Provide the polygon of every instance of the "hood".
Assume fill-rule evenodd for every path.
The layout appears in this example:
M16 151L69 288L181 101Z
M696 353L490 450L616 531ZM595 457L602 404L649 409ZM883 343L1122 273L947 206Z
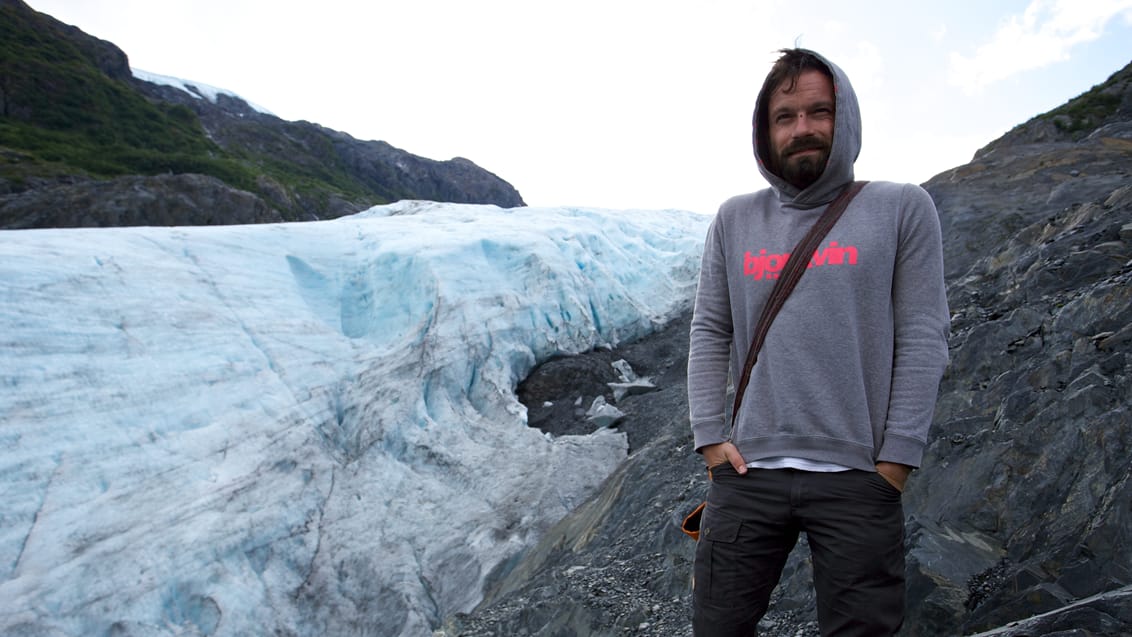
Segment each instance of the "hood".
M846 75L839 67L813 51L807 51L820 59L832 72L836 107L832 148L826 168L820 178L813 184L801 191L770 171L767 111L770 89L765 83L760 91L753 118L753 145L760 172L776 192L783 204L790 207L811 208L826 204L833 200L846 184L854 180L854 164L861 148L861 117L856 95Z

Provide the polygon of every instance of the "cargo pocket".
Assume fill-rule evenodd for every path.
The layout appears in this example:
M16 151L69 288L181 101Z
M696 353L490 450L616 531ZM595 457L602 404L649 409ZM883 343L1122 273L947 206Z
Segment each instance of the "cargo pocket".
M742 578L741 569L737 568L735 557L735 543L742 525L741 521L723 515L709 503L703 511L693 573L693 591L696 596L705 599L718 600L738 589L734 586L735 578Z

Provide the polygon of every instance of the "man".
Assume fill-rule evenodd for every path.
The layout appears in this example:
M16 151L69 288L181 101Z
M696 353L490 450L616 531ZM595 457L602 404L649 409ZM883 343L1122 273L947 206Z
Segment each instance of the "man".
M938 215L928 193L913 185L872 181L860 191L813 255L808 268L768 332L733 424L725 417L728 373L738 380L762 309L788 254L835 197L852 182L861 142L861 121L855 94L843 71L813 51L785 49L765 81L755 108L753 142L759 169L771 188L730 199L721 206L707 236L691 331L688 371L690 416L696 447L710 469L711 483L694 565L694 627L697 637L753 636L800 531L806 533L812 554L818 618L823 636L892 636L904 621L904 572L902 491L909 473L920 463L947 354L948 319Z

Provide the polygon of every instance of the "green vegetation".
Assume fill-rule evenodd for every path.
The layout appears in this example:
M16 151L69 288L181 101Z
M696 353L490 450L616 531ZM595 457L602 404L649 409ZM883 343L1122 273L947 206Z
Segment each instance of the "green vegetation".
M1071 134L1092 131L1118 112L1122 100L1121 93L1132 78L1131 65L1109 77L1105 82L1096 86L1059 107L1041 116L1051 120L1060 131Z
M1053 118L1054 125L1063 132L1072 133L1095 130L1105 119L1117 112L1121 102L1120 95L1092 92L1084 95L1052 111L1047 115Z
M216 146L206 139L193 111L182 106L152 104L122 81L109 78L82 49L58 32L57 26L10 4L0 8L0 144L27 152L43 160L67 163L93 174L108 175L163 172L192 163L191 158L217 157L211 162L196 161L200 166L211 164L221 172L232 173L234 169L225 166ZM172 156L167 162L155 158L160 155Z
M158 147L129 144L116 139L106 144L100 143L98 138L71 131L60 131L41 128L4 118L0 123L0 145L26 153L38 164L52 164L58 167L66 166L76 170L69 171L104 177L130 174L197 173L214 176L235 187L247 190L255 186L255 173L244 164L225 157L220 153L195 151L191 148L164 150Z

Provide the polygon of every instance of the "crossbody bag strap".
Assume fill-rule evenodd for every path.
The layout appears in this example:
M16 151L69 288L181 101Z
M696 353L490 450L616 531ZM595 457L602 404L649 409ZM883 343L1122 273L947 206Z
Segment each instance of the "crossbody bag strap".
M732 429L737 418L743 395L749 382L751 373L770 326L777 314L807 268L813 255L821 242L838 220L852 199L869 182L865 181L856 181L847 186L828 207L790 254L761 313L746 359L739 382L736 387L732 415Z

